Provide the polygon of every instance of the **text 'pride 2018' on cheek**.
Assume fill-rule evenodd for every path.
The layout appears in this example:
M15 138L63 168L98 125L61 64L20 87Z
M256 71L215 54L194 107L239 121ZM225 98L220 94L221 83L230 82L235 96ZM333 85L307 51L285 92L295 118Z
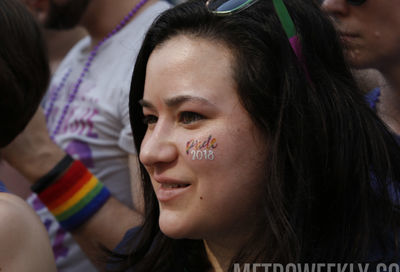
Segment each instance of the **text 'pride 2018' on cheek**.
M212 135L209 135L208 139L204 141L203 141L192 139L186 142L186 154L192 156L192 160L214 160L215 156L213 149L217 148L216 138L213 138Z

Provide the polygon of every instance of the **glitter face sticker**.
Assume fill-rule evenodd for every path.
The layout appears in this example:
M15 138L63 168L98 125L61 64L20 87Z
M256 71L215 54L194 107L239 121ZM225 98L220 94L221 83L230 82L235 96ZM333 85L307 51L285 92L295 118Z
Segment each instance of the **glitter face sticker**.
M192 139L186 142L186 154L192 156L192 160L214 160L215 156L213 149L217 148L216 138L213 138L212 135L209 135L208 139L204 141L203 141Z

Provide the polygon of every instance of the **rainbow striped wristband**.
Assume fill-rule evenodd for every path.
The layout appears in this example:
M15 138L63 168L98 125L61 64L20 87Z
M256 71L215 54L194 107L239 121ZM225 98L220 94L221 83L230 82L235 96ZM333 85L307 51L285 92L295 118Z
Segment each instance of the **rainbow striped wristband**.
M47 207L49 211L53 214L64 229L69 231L78 227L84 223L101 208L103 204L107 201L110 196L110 192L80 161L75 160L65 172L53 182L52 182L45 188L34 188L33 191L38 194L39 198Z

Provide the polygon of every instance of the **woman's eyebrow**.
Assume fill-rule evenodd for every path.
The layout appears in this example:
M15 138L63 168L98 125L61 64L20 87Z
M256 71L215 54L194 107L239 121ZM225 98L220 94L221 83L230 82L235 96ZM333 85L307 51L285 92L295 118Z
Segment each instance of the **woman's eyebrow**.
M144 108L155 108L153 104L150 102L146 100L142 99L137 102Z
M165 99L164 102L168 107L177 107L186 102L191 102L212 106L216 106L208 100L204 98L196 96L188 95L180 95L178 96L177 96Z
M208 100L204 98L190 95L181 95L177 96L165 99L164 102L169 108L178 107L183 103L190 102L207 106L211 106L215 107L215 104L212 103ZM153 109L156 107L149 101L144 99L140 99L138 103L144 108Z

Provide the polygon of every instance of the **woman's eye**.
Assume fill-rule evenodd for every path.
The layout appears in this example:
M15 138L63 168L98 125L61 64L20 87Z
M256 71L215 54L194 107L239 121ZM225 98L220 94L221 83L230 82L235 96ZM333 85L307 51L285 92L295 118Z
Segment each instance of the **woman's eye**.
M159 118L153 115L147 115L143 117L143 123L146 125L148 125L156 123L158 119Z
M184 124L188 124L204 119L204 116L200 114L193 112L182 112L180 115L179 121Z

